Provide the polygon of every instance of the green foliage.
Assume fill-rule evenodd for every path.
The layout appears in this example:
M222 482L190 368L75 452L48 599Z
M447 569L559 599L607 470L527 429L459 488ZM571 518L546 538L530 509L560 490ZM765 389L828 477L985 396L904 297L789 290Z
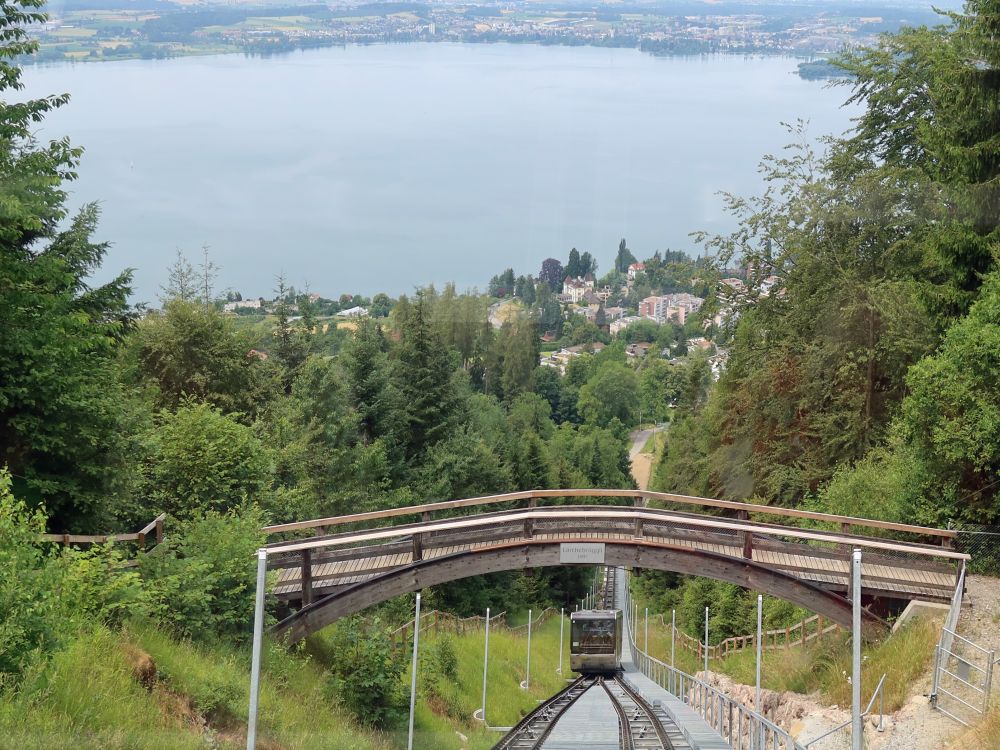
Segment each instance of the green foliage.
M46 520L41 509L29 510L24 502L13 498L9 473L4 468L0 473L0 689L6 677L17 680L31 663L39 661L71 640L79 630L93 623L120 624L124 617L145 612L148 600L137 573L123 568L123 556L108 545L84 551L59 548L49 542L38 542L38 535L44 532Z
M150 596L138 572L134 569L127 568L128 562L125 552L109 543L102 546L92 545L89 549L66 551L58 561L60 569L60 595L73 612L64 616L79 622L96 622L113 627L119 627L128 618L142 616L150 611Z
M400 408L400 395L391 376L388 354L389 346L381 326L371 319L361 321L354 335L346 346L340 359L347 378L347 386L351 404L357 416L362 440L368 442L380 437L391 441L399 438L398 412Z
M621 274L627 273L629 266L637 262L636 258L628 248L626 244L626 240L623 238L620 243L614 264L614 270Z
M145 436L142 473L145 492L152 506L181 518L187 518L208 510L224 511L239 506L248 499L259 500L269 486L271 477L271 461L269 453L250 429L206 403L197 403L189 400L182 403L176 412L162 411L155 427Z
M352 617L337 623L328 636L331 656L329 687L364 726L384 727L398 721L405 711L407 697L401 678L405 668L405 661L393 657L391 646L385 627L377 620L367 625L358 618Z
M455 650L454 640L447 635L443 635L429 643L421 655L421 671L427 683L435 688L443 683L453 682L457 678L458 660Z
M577 409L585 422L607 428L615 418L627 427L637 424L639 401L639 383L634 370L623 364L614 362L608 362L599 368L580 389Z
M151 313L142 321L132 342L137 382L150 385L154 389L156 403L163 408L177 409L189 398L210 403L225 412L238 412L248 418L256 414L262 400L268 396L274 385L274 373L271 366L251 353L256 340L248 330L235 328L232 321L215 310L202 304L176 299L166 301L162 312Z
M966 317L949 329L938 352L911 368L907 381L911 391L903 405L901 431L937 484L956 488L963 493L963 505L952 510L970 520L989 522L1000 516L1000 509L995 503L996 492L984 492L994 481L1000 468L1000 358L1000 273L994 273L985 279L978 299Z
M30 511L23 501L16 500L10 493L11 480L8 470L2 469L0 473L0 677L20 674L33 653L55 649L65 633L61 621L62 607L55 594L58 590L59 572L52 557L37 542L37 535L44 532L46 518L40 510Z
M148 690L135 679L128 653L119 636L107 628L99 627L83 631L48 659L36 661L19 689L0 692L0 736L5 747L44 750L55 748L160 750L194 750L204 747L204 738L185 728L185 717L177 710L168 710L162 694Z
M449 499L504 492L512 489L513 478L509 467L493 447L466 430L460 430L430 448L419 472L419 485L426 488L430 498Z
M446 348L428 322L424 299L420 297L402 326L402 339L394 366L394 380L401 395L405 419L404 441L411 459L421 456L425 450L445 437L456 415L457 407L455 390L452 381L452 365Z
M93 285L89 277L99 269L109 245L92 241L99 215L96 204L87 204L67 223L65 181L73 179L81 152L64 139L40 145L32 134L47 113L68 101L65 95L8 103L8 93L21 88L20 70L7 60L35 49L23 26L43 19L38 1L4 3L0 42L0 321L0 455L18 479L19 488L36 503L45 503L57 528L95 523L103 513L102 501L116 490L115 470L122 452L119 406L123 399L113 367L116 353L134 318L126 303L131 290L131 272L123 272L104 285Z
M180 524L157 549L157 554L140 557L140 568L151 599L149 606L151 616L181 636L202 639L243 640L249 636L253 620L255 577L255 551L264 544L265 516L257 509L250 507L223 513L211 511Z

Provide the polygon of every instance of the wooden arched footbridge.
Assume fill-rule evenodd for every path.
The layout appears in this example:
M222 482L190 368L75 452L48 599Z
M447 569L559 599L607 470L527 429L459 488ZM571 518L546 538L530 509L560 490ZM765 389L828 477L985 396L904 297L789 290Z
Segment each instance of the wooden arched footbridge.
M950 601L958 579L958 569L969 557L952 549L955 531L788 509L646 491L591 489L583 490L539 490L456 500L267 527L268 535L286 537L267 546L268 567L279 572L272 593L300 608L276 625L275 631L295 641L346 615L401 594L450 581L496 571L569 564L602 564L666 570L726 581L793 602L849 628L851 612L847 594L852 549L863 549L862 594L869 599ZM881 621L867 613L870 625Z

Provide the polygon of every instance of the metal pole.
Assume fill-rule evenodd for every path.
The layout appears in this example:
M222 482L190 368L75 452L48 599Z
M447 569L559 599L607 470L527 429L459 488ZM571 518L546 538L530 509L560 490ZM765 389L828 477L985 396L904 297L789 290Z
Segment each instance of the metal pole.
M755 696L754 709L758 714L763 715L762 705L761 684L762 639L762 595L759 594L757 598L757 622L756 645L756 667ZM762 732L758 731L757 736L754 743L755 747L760 748L763 740Z
M648 648L648 607L645 608L644 623L644 650L647 654L649 653Z
M416 604L414 624L413 647L411 670L411 688L407 746L407 750L412 750L413 746L414 724L414 717L416 690L418 663L418 652L420 625L421 593L416 593Z
M709 607L705 606L705 635L704 658L704 668L706 679L709 671L709 658L708 654L709 640Z
M852 657L852 750L862 750L863 720L861 702L861 666L862 658L861 617L861 567L862 553L860 549L854 549L853 554L852 583Z
M564 608L561 608L560 613L560 632L559 655L559 665L557 669L557 674L562 674L564 643Z
M670 666L675 668L675 644L676 622L676 610L672 609L671 630L671 659Z
M531 650L532 617L532 610L529 608L528 617L527 642L527 659L526 670L525 689L530 689L530 672Z
M256 728L258 711L262 644L264 620L264 608L267 565L267 550L262 548L257 550L257 573L251 669L249 710L247 734L247 750L256 750Z
M488 662L489 634L490 620L490 608L488 607L486 611L485 630L484 655L484 670L482 692L482 721L487 724L485 711L486 709Z

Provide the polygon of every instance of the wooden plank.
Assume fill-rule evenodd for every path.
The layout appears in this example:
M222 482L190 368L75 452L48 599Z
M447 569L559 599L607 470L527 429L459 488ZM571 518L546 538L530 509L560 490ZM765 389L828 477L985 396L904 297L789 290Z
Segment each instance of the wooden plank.
M651 499L673 503L727 509L741 512L763 514L780 517L808 519L827 523L897 531L948 539L957 538L957 531L809 511L699 497L657 492L613 489L568 489L564 490L535 490L428 503L412 506L268 526L263 529L267 535L290 531L365 522L411 515L423 515L441 511L491 504L502 504L551 498L608 497L639 497L647 502Z
M422 528L427 531L435 530L480 528L496 522L490 513L477 516L470 516L429 524L408 525L404 528L393 527L369 530L338 536L336 540L320 539L273 544L267 547L275 553L298 551L302 549L330 546L409 536ZM782 531L783 536L800 539L879 549L954 560L969 560L969 555L948 550L897 542L885 542L843 537L830 532L788 528ZM504 515L504 521L521 521L541 515L548 519L587 520L593 521L629 517L657 521L669 516L669 512L626 508L625 512L611 513L607 509L573 510L571 505L554 508L524 510ZM686 518L683 523L708 529L749 530L756 534L766 534L770 529L754 524L745 524L724 519Z

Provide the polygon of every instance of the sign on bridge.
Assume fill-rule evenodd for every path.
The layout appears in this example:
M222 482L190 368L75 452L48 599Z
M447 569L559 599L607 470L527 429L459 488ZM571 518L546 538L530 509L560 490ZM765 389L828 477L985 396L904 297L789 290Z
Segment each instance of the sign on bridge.
M560 543L560 564L603 564L605 561L605 543Z

